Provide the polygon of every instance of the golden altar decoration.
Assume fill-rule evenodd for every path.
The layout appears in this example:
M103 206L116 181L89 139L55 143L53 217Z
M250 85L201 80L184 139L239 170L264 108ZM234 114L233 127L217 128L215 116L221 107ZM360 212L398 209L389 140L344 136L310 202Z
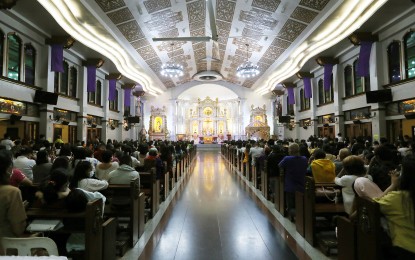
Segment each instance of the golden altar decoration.
M266 107L264 104L263 108L257 107L256 109L252 104L251 109L250 122L246 128L245 126L245 131L248 139L254 139L258 140L261 139L268 140L270 136L270 128L268 125L266 113Z
M164 106L161 108L156 108L153 106L151 106L151 111L149 129L148 133L150 138L150 140L165 140L168 133L167 127L166 114L166 107Z

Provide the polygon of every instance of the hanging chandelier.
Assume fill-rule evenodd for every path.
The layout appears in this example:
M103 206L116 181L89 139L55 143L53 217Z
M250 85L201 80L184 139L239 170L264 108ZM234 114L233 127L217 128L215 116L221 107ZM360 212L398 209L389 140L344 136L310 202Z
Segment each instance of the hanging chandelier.
M184 70L183 66L177 63L171 62L167 62L161 66L161 75L167 77L173 78L177 78L184 75ZM173 46L174 44L173 43L171 44L173 59L174 57L174 51Z
M260 73L259 66L253 63L248 60L248 52L249 44L246 44L247 49L246 52L246 62L237 67L236 72L236 73L238 77L247 78L254 77L258 75Z

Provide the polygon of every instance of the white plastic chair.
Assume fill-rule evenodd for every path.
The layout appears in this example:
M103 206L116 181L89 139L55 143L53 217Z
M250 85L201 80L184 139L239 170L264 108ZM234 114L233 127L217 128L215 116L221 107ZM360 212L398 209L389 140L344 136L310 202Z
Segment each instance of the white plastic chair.
M18 256L31 256L31 249L35 248L39 248L46 249L50 256L59 256L59 255L56 243L52 239L45 237L39 237L17 238L11 238L3 237L2 240L2 245L4 250L9 249L17 249L18 253Z

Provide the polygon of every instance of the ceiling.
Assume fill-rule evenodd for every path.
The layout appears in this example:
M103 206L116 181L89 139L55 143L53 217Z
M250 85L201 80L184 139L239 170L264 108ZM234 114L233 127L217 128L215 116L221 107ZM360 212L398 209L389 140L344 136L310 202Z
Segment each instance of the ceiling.
M206 0L37 0L19 0L15 10L33 21L50 34L61 34L62 28L77 40L95 51L87 51L75 46L88 57L100 55L106 56L112 63L111 70L118 69L127 79L138 83L147 92L156 95L176 86L194 81L195 74L206 71L212 71L221 74L223 80L244 87L269 92L278 83L294 74L312 57L343 39L370 17L362 17L375 12L386 0L257 0L212 0L218 36L217 44L212 40L205 42L174 41L158 42L152 41L153 37L212 36ZM247 59L260 65L261 72L256 78L243 79L236 76L236 68ZM168 61L178 62L184 67L185 75L177 79L164 78L160 73L161 64ZM331 25L336 22L340 24L335 28ZM328 37L320 38L324 32Z

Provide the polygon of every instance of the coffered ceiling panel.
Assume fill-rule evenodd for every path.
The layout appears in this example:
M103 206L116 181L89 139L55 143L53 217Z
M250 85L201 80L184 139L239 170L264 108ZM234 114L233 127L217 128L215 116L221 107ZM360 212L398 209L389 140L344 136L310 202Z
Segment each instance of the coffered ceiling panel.
M309 7L310 8L315 9L320 11L324 9L324 8L330 0L301 0L299 4L303 6Z
M104 12L108 12L125 6L125 2L122 0L96 0L97 4L101 7Z
M313 11L302 7L297 7L291 15L291 18L307 23L311 23L314 18L318 15L318 12Z
M291 19L289 19L284 25L280 32L278 36L283 39L293 42L303 31L306 27L306 25L304 24Z
M252 87L271 66L278 61L284 52L291 46L296 44L296 40L306 31L309 24L316 19L328 4L330 0L297 0L292 2L287 0L260 0L246 1L224 0L213 0L215 20L218 38L216 43L212 41L206 42L166 41L154 42L153 37L173 38L178 37L212 37L211 24L206 0L188 0L184 1L158 0L137 1L133 0L94 0L121 34L125 37L125 41L132 46L143 63L147 66L149 73L155 75L166 88L170 88L191 81L194 74L201 71L208 70L216 71L222 74L225 80L237 84L241 84L245 87ZM261 75L248 80L236 78L236 69L239 65L248 60L260 65ZM185 69L184 77L169 79L160 75L161 64L172 60L181 63Z
M114 24L118 24L129 21L135 18L127 7L124 8L120 9L115 11L108 14L108 16Z
M165 9L171 7L171 4L170 0L147 0L149 1L144 1L144 5L147 10L149 14Z
M257 7L268 11L270 12L274 12L276 11L278 7L281 2L282 1L276 0L254 0L252 4L253 7Z

